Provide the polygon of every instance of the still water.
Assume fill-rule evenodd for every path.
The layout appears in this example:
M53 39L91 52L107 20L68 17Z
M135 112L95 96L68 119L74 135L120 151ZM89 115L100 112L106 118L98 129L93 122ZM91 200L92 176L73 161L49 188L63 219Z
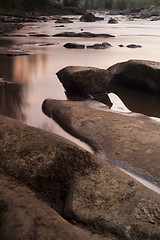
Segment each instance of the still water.
M54 132L67 138L79 144L83 147L89 150L88 146L64 132L55 122L43 114L41 107L44 99L49 98L66 100L67 98L63 88L55 73L64 67L71 65L99 67L105 69L116 63L132 59L143 59L156 61L160 61L160 28L159 21L139 20L130 21L126 18L121 16L117 16L119 24L108 24L109 16L105 15L105 20L94 23L83 23L79 21L79 16L73 18L73 23L65 24L65 27L56 27L62 24L57 24L51 18L48 22L32 23L27 23L24 28L7 36L0 36L0 79L5 81L17 83L16 86L11 85L0 88L0 114L15 118L29 125L44 129L48 131ZM144 114L148 116L160 118L160 97L139 93L129 90L124 89L117 89L116 94L111 92L110 97L114 107L110 110L124 112L135 112ZM83 30L88 32L113 34L116 38L88 38L64 38L52 37L53 34L59 33L65 31L70 31L79 32ZM101 43L105 41L109 42L113 47L104 50L84 49L67 49L62 46L68 42L74 42L89 45L96 43ZM20 56L6 56L5 53L12 52L22 52L22 51L31 53L30 55ZM128 48L125 46L132 43L142 45L142 48L134 49ZM36 34L41 33L50 35L50 37L30 37L29 34ZM124 44L123 48L118 47L119 44Z

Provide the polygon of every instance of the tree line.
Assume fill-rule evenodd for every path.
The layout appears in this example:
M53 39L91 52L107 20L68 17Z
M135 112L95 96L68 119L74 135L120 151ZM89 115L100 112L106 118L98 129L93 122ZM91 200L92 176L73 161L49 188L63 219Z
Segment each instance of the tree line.
M85 8L88 9L95 9L99 8L112 9L123 9L121 10L128 8L134 8L143 7L149 5L151 5L155 3L155 0L123 0L85 0L84 3Z
M35 9L39 10L37 9L43 9L48 6L49 6L50 2L49 0L0 0L0 8L15 10L15 9L18 10L34 11Z

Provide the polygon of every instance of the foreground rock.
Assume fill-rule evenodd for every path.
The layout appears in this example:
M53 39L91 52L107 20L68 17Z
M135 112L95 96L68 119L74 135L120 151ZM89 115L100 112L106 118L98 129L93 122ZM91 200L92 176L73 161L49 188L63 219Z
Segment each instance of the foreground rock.
M160 62L156 62L144 60L128 60L130 61L115 64L108 69L114 76L114 78L112 81L113 84L118 84L130 86L142 91L149 91L153 93L160 93Z
M103 20L105 19L101 17L96 17L94 14L90 13L85 13L85 15L84 13L80 19L81 22L93 22Z
M77 37L92 38L97 38L97 37L101 38L116 37L113 35L107 34L103 33L105 34L101 33L103 34L98 34L87 32L82 32L78 33L72 32L61 32L63 33L59 33L52 36L55 37Z
M145 118L139 119L135 117L127 116L118 114L108 111L107 112L93 109L86 107L83 103L79 102L73 102L50 100L46 100L44 103L43 108L46 114L50 116L52 115L54 119L58 121L61 125L72 133L79 138L88 142L97 150L103 151L104 155L108 158L114 160L118 160L119 163L127 163L131 165L136 168L142 169L142 172L146 171L145 177L149 177L149 174L152 175L159 185L160 187L160 167L159 160L160 150L159 146L160 138L160 130L159 125L151 122L148 122Z
M0 192L1 203L0 212L1 220L0 229L4 240L22 238L26 239L33 238L37 240L42 239L72 239L114 240L125 239L139 240L144 239L159 239L160 233L159 225L160 201L159 195L147 189L124 173L108 164L91 154L85 151L68 141L56 135L23 124L14 120L1 116L0 119L0 154L1 154L0 165L4 172L15 178L20 182L30 187L40 199L45 199L45 204L34 198L34 194L24 186L14 185L13 178L11 183L8 179L2 178ZM76 228L67 223L52 210L50 206L54 208L59 212L67 219L78 225ZM96 234L90 234L79 229L79 222L83 228L87 228ZM49 206L45 205L49 202Z
M108 85L113 76L112 75L111 73L106 70L101 69L92 67L69 66L64 68L57 72L57 75L60 81L63 85L66 91L72 94L78 94L83 96L87 96L88 94L92 94L105 93Z
M0 172L0 240L6 240L13 239L11 240L23 239L30 240L28 239L41 240L50 240L57 239L62 240L69 239L74 240L75 238L79 240L87 239L89 240L92 235L70 224L61 217L48 205L42 201L38 200L34 192L33 192L27 187L6 176L4 176Z

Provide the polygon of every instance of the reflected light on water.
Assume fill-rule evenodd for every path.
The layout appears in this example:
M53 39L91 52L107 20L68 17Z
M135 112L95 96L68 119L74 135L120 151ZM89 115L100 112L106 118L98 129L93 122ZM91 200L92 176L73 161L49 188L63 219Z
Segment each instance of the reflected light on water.
M109 93L108 95L110 99L113 104L111 108L112 111L116 111L124 113L130 113L132 112L128 109L117 95L113 93Z

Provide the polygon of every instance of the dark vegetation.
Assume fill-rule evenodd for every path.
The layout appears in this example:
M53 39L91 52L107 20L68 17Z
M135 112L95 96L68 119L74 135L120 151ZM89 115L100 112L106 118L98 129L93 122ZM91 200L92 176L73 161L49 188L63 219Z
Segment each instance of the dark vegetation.
M134 8L147 6L152 5L158 1L160 0L62 0L10 0L0 0L0 14L21 15L28 12L37 13L51 14L66 13L71 11L76 8L83 9L117 9Z

